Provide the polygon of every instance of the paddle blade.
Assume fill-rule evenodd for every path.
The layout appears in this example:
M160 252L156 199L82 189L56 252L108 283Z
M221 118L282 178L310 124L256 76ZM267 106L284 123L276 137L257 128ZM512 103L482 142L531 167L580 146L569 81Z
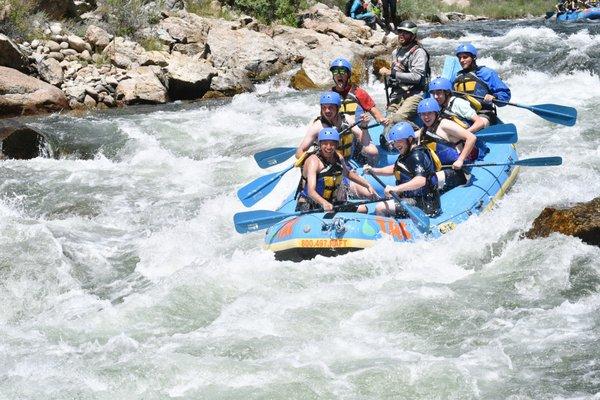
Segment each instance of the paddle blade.
M480 131L475 134L477 138L488 143L502 143L511 144L516 143L518 139L517 132L516 128L514 124L510 123L511 124L504 124L494 125Z
M428 233L430 230L430 221L428 216L420 209L407 203L406 201L402 201L399 203L403 206L410 218L415 224L419 230L423 233Z
M575 108L571 107L553 104L542 104L538 105L530 106L529 109L536 114L544 119L549 121L555 123L567 126L571 126L575 125L577 117L577 111Z
M562 158L558 156L553 156L551 157L541 157L525 159L519 160L514 162L514 165L525 166L557 166L562 164Z
M244 206L248 207L252 206L262 199L272 191L278 183L282 176L294 166L291 166L285 170L260 177L239 189L237 193L238 197Z
M272 149L266 150L255 154L254 158L260 168L268 168L283 162L287 160L295 154L297 148L287 147L278 147Z
M242 212L234 214L234 220L235 228L238 233L245 233L265 229L282 220L295 214L282 213L273 211L261 210L256 211Z

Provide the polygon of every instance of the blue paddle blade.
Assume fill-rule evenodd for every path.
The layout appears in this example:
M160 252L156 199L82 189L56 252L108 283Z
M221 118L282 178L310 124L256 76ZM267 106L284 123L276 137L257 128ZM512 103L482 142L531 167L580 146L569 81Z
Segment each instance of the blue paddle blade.
M562 158L558 156L552 156L550 157L541 157L525 159L519 160L514 162L514 165L525 166L557 166L562 164Z
M420 209L416 207L410 205L405 201L401 201L400 203L404 208L411 219L415 224L419 230L424 233L428 233L430 230L430 220L428 216Z
M273 211L261 210L253 211L237 213L234 216L234 220L235 228L238 233L245 233L265 229L286 218L292 216L299 214L297 213L282 213Z
M278 147L272 149L266 150L255 154L254 158L260 168L268 168L275 165L279 164L287 160L293 156L296 152L296 148L288 147Z
M260 177L239 189L237 193L238 197L244 206L251 207L271 192L276 186L283 175L294 167L293 165L282 171L273 173Z
M529 109L536 114L546 120L559 124L567 126L571 126L575 125L577 117L577 110L572 107L564 106L553 104L542 104L526 107L528 106L523 107Z
M517 132L515 125L511 123L512 124L505 124L493 125L476 133L475 134L477 138L488 143L502 143L511 144L516 143L518 139Z
M457 57L449 56L448 55L445 57L442 75L444 77L452 82L453 82L458 72L462 69L458 61Z

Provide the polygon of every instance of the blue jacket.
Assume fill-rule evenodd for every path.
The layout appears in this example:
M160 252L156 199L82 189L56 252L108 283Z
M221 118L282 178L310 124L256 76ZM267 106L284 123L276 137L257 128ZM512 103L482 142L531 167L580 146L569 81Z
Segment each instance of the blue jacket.
M366 10L363 6L363 1L359 0L354 0L350 10L350 15L353 19L357 19L362 20L371 18L375 16L375 14Z
M497 99L506 102L510 101L511 97L511 92L507 85L502 81L496 71L484 66L480 66L473 70L467 71L463 70L459 72L459 76L462 73L475 72L475 75L489 87L489 93L493 95ZM504 106L505 104L498 103L499 106Z

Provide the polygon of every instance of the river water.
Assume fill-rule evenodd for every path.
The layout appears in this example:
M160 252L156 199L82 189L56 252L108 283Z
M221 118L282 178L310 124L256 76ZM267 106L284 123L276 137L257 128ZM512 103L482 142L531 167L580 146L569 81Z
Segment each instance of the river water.
M240 186L266 173L255 165L252 154L271 147L297 145L310 118L318 113L318 92L298 93L274 81L261 85L256 93L238 95L230 102L127 109L84 116L51 116L26 120L48 135L56 158L1 162L0 175L0 399L600 399L600 249L562 235L533 240L519 238L545 206L589 200L600 194L600 129L597 125L600 102L600 24L546 24L538 21L503 21L426 28L425 46L432 52L434 73L440 72L444 54L450 54L459 41L471 41L481 49L480 63L497 69L513 90L513 101L525 104L555 103L576 107L580 114L576 127L555 126L526 110L503 107L501 118L518 126L520 157L561 155L563 166L522 169L515 186L494 211L470 219L440 239L404 245L383 240L373 248L335 258L318 258L300 263L276 262L272 254L261 249L263 233L236 234L231 216L244 209L234 194ZM297 183L298 176L291 172L256 209L273 209ZM383 85L373 82L366 86L381 107L384 103Z

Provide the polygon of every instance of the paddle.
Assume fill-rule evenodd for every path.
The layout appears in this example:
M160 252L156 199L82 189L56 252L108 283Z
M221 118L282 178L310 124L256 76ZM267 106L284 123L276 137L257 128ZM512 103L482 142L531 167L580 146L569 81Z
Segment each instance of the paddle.
M285 161L294 155L297 149L293 147L278 147L272 149L266 150L255 154L254 157L259 167L263 168L267 168L276 165ZM343 134L349 129L357 125L361 121L358 121L342 131ZM369 129L381 125L378 123L370 125L365 129Z
M391 194L393 198L397 201L404 210L415 224L420 231L424 233L428 233L430 229L430 221L428 216L420 209L409 204L405 201L400 198L397 194L392 192ZM366 171L370 175L384 188L386 187L386 184L376 175L370 170Z
M537 167L548 166L558 166L562 164L562 158L558 156L552 156L550 157L540 157L524 159L510 162L506 163L486 163L464 164L463 167L476 167L499 166L508 166L506 165L525 166ZM443 165L442 168L451 168L451 165Z
M283 175L292 169L302 164L306 157L313 153L305 152L296 162L284 170L266 175L258 178L238 190L237 195L244 206L251 207L271 192L277 184Z
M503 101L494 98L493 102L497 104L505 104L530 110L542 118L555 123L567 126L572 126L576 123L577 111L575 108L553 104L544 104L531 106ZM483 97L462 92L454 91L453 93L460 95L467 96L467 95L478 99L483 99Z
M385 199L379 199L375 200L368 200L338 205L333 207L333 211L329 212L325 212L322 208L312 210L289 213L275 212L277 211L260 210L236 213L234 216L234 220L235 228L238 233L245 233L265 229L285 219L290 217L316 213L324 213L328 214L338 212L342 212L350 206L355 206L368 204L383 201Z
M501 143L512 144L517 142L517 131L515 125L511 123L507 124L499 124L490 126L474 134L479 139L488 143Z

